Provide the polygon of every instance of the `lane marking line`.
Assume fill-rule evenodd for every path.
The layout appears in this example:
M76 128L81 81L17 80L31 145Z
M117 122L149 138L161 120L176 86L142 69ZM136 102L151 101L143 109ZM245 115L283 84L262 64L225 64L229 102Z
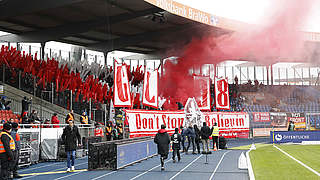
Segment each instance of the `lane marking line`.
M279 151L283 153L292 159L297 162L301 165L303 166L318 176L320 176L320 173L316 171L300 161L295 158L286 152L284 151L280 148L274 145L275 148L279 150Z
M161 164L160 164L156 166L140 174L139 174L136 176L130 179L131 180L133 180L141 176L142 176L147 173L151 171L156 168L160 167ZM172 159L168 160L164 162L166 163L170 161L172 161Z
M54 179L54 180L58 180L61 179L75 175L79 174L80 173L84 171L82 171L80 172L74 173L64 176Z
M226 154L230 152L231 151L226 151L222 156L215 169L214 170L214 171L211 175L209 179L210 180L212 180L214 175L215 174L223 159Z
M177 176L187 168L201 157L204 155L202 153L200 156L195 159L182 169L176 174L172 177L168 180L171 180L173 179Z
M47 172L40 172L43 173L54 174L58 172L59 174L59 171L57 170L61 170L66 168L64 167L62 168L54 169L53 171ZM43 174L28 175L26 174L22 175L27 177L20 178L22 179L20 180L27 179L40 175L41 175ZM75 167L77 166L81 166L80 165L88 163L89 162L83 162L85 163L76 164ZM66 171L61 171L60 173L66 173ZM76 169L75 171L77 171Z
M22 172L31 170L38 169L45 167L56 165L66 163L65 161L63 162L58 162L54 163L41 166L34 167L32 168L28 168L20 170L17 172ZM87 157L88 156L76 159L77 160L79 160L87 158Z
M43 175L52 174L67 173L66 171L51 171L49 172L44 172L36 173L22 174L19 175L23 176L30 176ZM69 173L79 172L88 171L87 169L82 169L80 170L75 170Z
M111 172L110 172L106 174L99 176L91 180L96 180L109 175L114 173L118 171L113 171Z
M253 170L251 161L249 153L252 151L250 150L246 152L246 156L248 168L249 180L255 180L255 178Z

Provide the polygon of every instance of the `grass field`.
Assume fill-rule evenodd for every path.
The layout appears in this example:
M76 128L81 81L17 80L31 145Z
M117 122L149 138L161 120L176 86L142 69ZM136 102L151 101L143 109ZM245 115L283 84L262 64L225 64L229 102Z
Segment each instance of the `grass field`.
M271 145L267 145L263 146L257 146L257 149L250 152L250 156L253 169L255 176L256 180L289 180L293 179L302 180L320 180L320 177L315 174L292 159L281 152L277 149ZM316 171L320 173L320 145L276 145L280 148L292 156Z

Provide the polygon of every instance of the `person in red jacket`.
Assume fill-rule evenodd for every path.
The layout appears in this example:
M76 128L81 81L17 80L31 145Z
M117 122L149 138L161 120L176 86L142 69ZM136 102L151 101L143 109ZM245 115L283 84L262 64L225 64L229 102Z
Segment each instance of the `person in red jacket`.
M51 124L59 124L60 122L57 116L57 113L54 113L51 120ZM53 128L59 128L59 125L54 125Z

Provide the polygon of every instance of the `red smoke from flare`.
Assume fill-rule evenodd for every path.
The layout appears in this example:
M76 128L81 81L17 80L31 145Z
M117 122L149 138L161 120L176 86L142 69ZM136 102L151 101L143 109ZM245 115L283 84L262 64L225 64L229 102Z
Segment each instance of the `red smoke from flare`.
M196 90L194 89L192 76L188 72L194 67L199 67L204 64L217 64L223 61L228 60L244 59L265 64L271 64L278 61L302 61L304 57L302 50L304 45L302 34L299 30L303 26L306 21L314 1L310 0L303 1L295 0L279 0L273 2L274 6L269 9L273 10L265 14L272 15L264 19L260 26L253 26L247 27L231 34L224 35L219 37L215 37L210 35L202 38L193 38L192 42L186 46L184 51L176 64L168 62L164 65L165 73L161 78L160 83L160 92L167 100L170 96L171 103L180 102L184 104L188 97L195 97Z

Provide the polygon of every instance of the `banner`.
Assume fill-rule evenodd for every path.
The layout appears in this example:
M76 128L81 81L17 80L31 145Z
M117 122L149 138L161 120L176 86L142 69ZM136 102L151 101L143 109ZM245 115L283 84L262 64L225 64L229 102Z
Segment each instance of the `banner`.
M143 105L148 106L155 108L158 108L158 70L151 70L147 69L145 72L144 76L143 93L143 102L142 100Z
M253 121L256 122L270 122L270 117L269 112L252 112L253 117Z
M114 76L114 107L129 107L133 106L130 104L132 103L131 98L130 87L128 77L127 70L126 66L121 64L115 63Z
M138 110L125 110L127 119L129 124L130 137L153 136L157 133L163 123L166 125L166 129L170 135L171 134L174 133L174 129L182 126L186 126L186 117L184 111L160 111ZM206 123L211 128L216 121L220 130L219 134L227 138L249 138L249 114L240 112L204 112L201 116L201 121Z
M112 99L110 102L109 115L109 121L111 121L114 125L115 123L115 111ZM107 123L104 125L107 126Z
M270 142L273 143L286 143L291 142L296 143L300 143L303 141L320 141L320 131L274 131L274 135L272 130L271 132L270 130Z
M214 85L215 89L215 99L216 109L219 109L230 110L229 92L227 79L215 77L215 81Z
M270 112L270 116L271 126L276 127L287 127L287 115L286 113L276 112Z
M207 123L208 127L212 127L214 123L218 123L217 124L219 128L219 132L220 136L224 136L226 138L237 138L235 137L242 138L248 138L249 136L249 115L248 113L236 112L204 112L202 117L202 121Z
M287 116L288 122L292 121L294 123L295 127L296 128L301 129L305 129L306 127L306 121L305 114L303 113L287 113Z
M166 130L167 130L169 134L173 134L175 128L179 128L180 126L184 125L185 117L185 115L183 111L159 111L137 110L126 110L126 117L128 121L129 125L130 137L152 136L153 136L157 133L160 128L162 124L166 125Z
M269 128L265 127L267 128L253 128L253 136L256 137L263 137L270 136L270 131L287 131L288 128L284 127L286 128Z
M194 78L194 86L196 91L199 92L200 92L198 97L195 97L195 99L197 103L200 110L206 110L210 111L210 104L211 106L210 97L210 79L209 77L197 76L193 76Z

